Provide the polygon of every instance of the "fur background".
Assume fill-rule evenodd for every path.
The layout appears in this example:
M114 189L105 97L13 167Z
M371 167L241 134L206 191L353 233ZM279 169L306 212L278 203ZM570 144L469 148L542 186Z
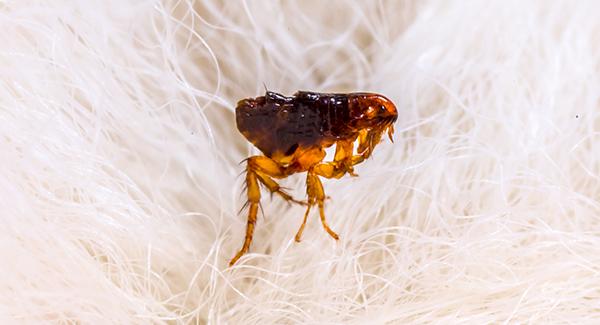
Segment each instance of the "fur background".
M600 140L600 3L596 1L196 1L42 1L0 0L0 247L0 323L69 322L87 324L207 323L211 324L520 323L597 323L600 318L600 155L596 142ZM356 168L360 177L325 181L327 220L341 238L336 243L323 231L314 210L300 244L293 240L304 210L265 193L251 252L230 269L226 264L242 244L245 222L242 159L257 152L235 129L234 107L237 100L264 94L263 82L269 89L288 94L301 90L332 92L379 91L394 100L399 110L394 144L385 139L375 150L374 157ZM304 197L304 175L296 175L281 182L298 197Z

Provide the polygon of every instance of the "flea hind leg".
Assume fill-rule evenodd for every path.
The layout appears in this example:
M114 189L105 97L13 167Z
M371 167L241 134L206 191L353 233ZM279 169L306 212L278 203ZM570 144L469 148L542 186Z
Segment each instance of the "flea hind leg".
M284 167L283 167L275 161L270 158L263 156L253 156L248 159L248 168L254 170L258 179L264 186L268 188L271 193L275 193L281 196L285 201L305 205L305 203L295 199L290 195L276 182L271 178L283 178L289 176L289 174Z
M326 221L324 210L324 205L325 195L323 187L318 175L311 168L307 174L307 184L308 206L304 216L303 222L298 231L296 235L296 241L300 241L307 219L309 213L311 208L315 203L318 204L321 221L324 228L330 236L337 240L340 238L329 226Z
M275 193L281 196L285 201L294 203L302 205L306 205L306 203L295 199L284 190L280 186L279 184L266 174L259 172L255 172L258 179L264 186L268 188L271 193Z
M246 180L247 192L247 204L249 204L249 210L247 222L246 233L242 248L238 252L232 259L228 265L231 266L236 263L236 261L248 251L253 238L254 229L256 224L258 207L261 197L257 179L256 173L249 165L247 168Z
M259 182L266 186L272 193L276 193L283 197L286 201L301 204L305 203L294 199L284 191L280 187L271 177L283 178L289 175L284 168L268 157L259 156L248 157L246 172L247 200L247 205L249 205L249 209L247 222L246 233L242 248L238 252L234 258L229 262L230 267L242 256L248 252L252 240L257 218L257 214L261 196L259 186Z

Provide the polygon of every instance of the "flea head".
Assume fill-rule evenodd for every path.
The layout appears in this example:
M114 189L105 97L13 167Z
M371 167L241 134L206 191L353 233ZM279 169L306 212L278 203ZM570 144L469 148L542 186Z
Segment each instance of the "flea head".
M383 132L387 129L388 135L391 141L394 130L393 125L397 118L397 110L392 101L382 95L371 93L354 93L349 96L349 101L348 105L350 110L351 126L358 131L366 129Z

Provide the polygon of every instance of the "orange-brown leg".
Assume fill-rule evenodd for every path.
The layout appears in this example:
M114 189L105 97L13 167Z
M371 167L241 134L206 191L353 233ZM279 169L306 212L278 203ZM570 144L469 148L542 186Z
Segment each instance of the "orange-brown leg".
M383 131L382 129L373 129L369 130L360 130L358 138L358 146L357 151L360 155L352 158L357 160L356 164L361 162L372 154L374 147L379 144L381 140Z
M354 155L353 150L354 146L353 139L349 141L340 141L336 143L336 151L333 162L320 163L313 167L316 174L328 178L341 178L347 173L354 177L359 176L354 171L354 166L364 161L369 156L372 149L369 145L369 141L381 139L376 135L367 135L367 130L359 136L359 150L363 150L362 154Z
M273 193L276 193L282 197L286 201L303 205L306 203L295 199L281 188L278 183L271 178L283 178L289 175L285 168L270 158L263 156L253 156L248 159L248 168L254 170L259 181Z
M337 169L352 176L359 176L354 173L353 164L354 166L353 159L354 138L346 141L338 141L336 144L336 150L333 163L335 164Z
M353 155L353 142L351 141L340 141L336 143L336 150L333 162L320 163L313 167L314 172L319 175L328 178L335 178L337 179L343 177L347 173L353 176L358 176L354 171L353 167L356 163L354 162L361 156Z
M320 163L308 169L307 182L308 206L304 216L303 221L296 235L295 240L299 242L301 238L311 207L316 203L318 204L321 221L324 228L335 240L340 238L327 224L324 209L324 201L326 197L319 176L330 178L341 178L347 173L353 176L357 176L354 172L353 166L362 162L371 155L373 148L378 144L381 139L381 130L363 130L358 136L358 150L359 154L355 155L353 151L355 139L344 141L340 141L336 143L336 151L333 162Z
M365 160L370 157L374 148L381 140L382 134L382 130L363 130L359 132L357 154L353 155L354 139L350 142L346 141L340 141L336 143L336 153L333 162L323 164L331 164L332 167L319 167L322 169L326 169L327 176L319 173L319 175L331 178L339 178L348 172L351 176L359 176L354 173L353 166L361 163Z
M254 229L256 224L258 207L260 200L260 190L257 179L255 171L251 169L250 164L247 168L246 182L247 188L247 193L249 208L249 212L247 222L246 234L242 248L238 252L229 263L229 266L231 266L243 255L249 250L250 245L252 241Z
M312 168L307 172L307 184L308 206L304 217L303 222L296 236L296 241L300 241L302 233L306 223L309 212L310 212L311 206L315 204L315 201L318 204L321 221L324 228L334 239L338 240L340 238L327 224L324 212L324 205L325 195L323 187L321 182L318 176Z
M258 179L264 186L268 188L271 193L276 193L282 197L282 198L288 202L291 202L302 205L306 205L306 203L295 199L281 188L277 182L276 182L270 177L265 174L260 172L255 172Z
M300 242L301 241L301 237L305 227L306 221L307 223L307 218L311 209L312 204L310 203L308 203L307 209L304 216L303 221L295 237L295 241L298 242Z
M257 214L261 196L259 185L259 181L263 184L273 193L277 193L287 201L303 204L305 203L294 199L284 191L279 186L271 177L282 178L288 175L285 169L276 162L269 158L264 156L254 156L247 159L246 185L247 187L247 197L249 208L247 223L246 233L242 248L238 252L234 258L230 261L229 266L233 265L243 255L248 252L252 240L257 218Z

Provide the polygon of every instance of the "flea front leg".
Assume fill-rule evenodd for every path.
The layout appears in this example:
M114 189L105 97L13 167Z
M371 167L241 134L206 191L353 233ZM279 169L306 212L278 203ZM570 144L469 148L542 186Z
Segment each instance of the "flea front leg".
M360 130L358 138L358 146L357 151L359 155L352 158L357 162L353 163L355 164L359 163L370 157L372 153L375 146L378 145L381 140L382 136L382 129L372 129L370 130Z
M354 177L359 176L354 173L353 162L354 139L344 141L338 141L336 144L336 150L333 163L336 169L336 173L335 178L339 178L347 173Z
M374 148L381 140L381 132L376 130L361 130L358 135L358 146L356 156L353 152L354 146L354 138L351 142L345 141L341 141L336 144L336 153L333 162L329 163L335 167L335 171L331 172L326 172L327 175L334 175L331 177L339 178L339 175L347 172L352 176L357 176L353 170L353 166L361 163L365 160L370 157ZM325 177L329 176L321 175Z
M368 136L367 131L361 132L358 138L359 138L359 154L354 154L354 139L336 142L336 150L333 162L326 162L318 164L314 168L315 173L326 178L334 178L338 179L342 177L347 173L354 177L359 176L354 171L354 166L361 163L370 156L372 148L370 145L371 141L377 141L380 139L375 135Z
M359 176L354 173L354 166L358 156L353 155L354 138L350 140L336 142L336 151L332 162L319 163L311 169L318 175L328 178L334 178L338 179L342 177L347 173L353 176Z

